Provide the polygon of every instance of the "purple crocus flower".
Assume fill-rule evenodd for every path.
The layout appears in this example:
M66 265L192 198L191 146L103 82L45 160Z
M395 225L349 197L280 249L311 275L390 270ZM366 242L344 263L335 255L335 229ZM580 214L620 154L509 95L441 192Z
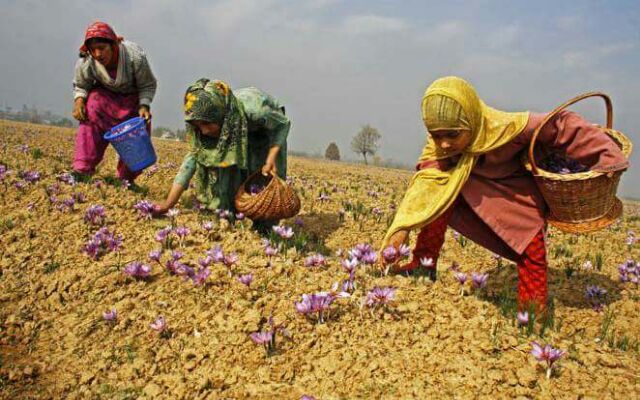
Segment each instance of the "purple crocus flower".
M465 284L468 278L467 274L462 272L456 272L453 276L457 279L461 286Z
M230 267L236 264L239 259L238 255L235 253L230 253L232 254L225 255L224 258L223 263L226 265L224 266Z
M346 272L350 273L353 271L355 271L358 264L358 259L356 258L352 258L350 259L346 259L341 261L341 264L343 268Z
M382 251L382 255L385 263L388 264L394 263L397 260L398 256L398 252L394 246L388 246Z
M164 317L162 316L158 316L154 322L150 324L150 328L158 332L158 333L162 333L166 331L168 327L168 326Z
M319 254L315 254L308 256L305 260L304 265L307 267L315 267L322 266L326 265L326 261L323 255Z
M142 263L138 261L134 261L126 265L123 271L124 274L134 278L145 279L149 277L151 273L151 267Z
M74 192L72 196L76 203L85 203L86 201L86 196L84 193L80 192Z
M373 265L377 262L378 256L376 252L374 251L370 251L368 252L367 252L361 256L360 261L364 264L369 265Z
M213 262L213 258L207 255L203 260L202 258L198 260L198 264L203 268L206 268L210 266Z
M224 219L229 220L233 214L228 210L221 210L218 212L218 216L220 219Z
M198 272L193 275L192 280L195 286L200 286L204 284L209 276L211 275L211 271L208 267L206 268L201 268Z
M329 201L330 199L330 198L327 194L323 192L323 193L319 194L321 195L316 199L321 202Z
M28 183L34 183L40 180L40 173L36 171L26 171L21 174L21 178Z
M117 318L117 310L114 308L113 308L109 311L107 311L103 313L103 319L108 322L115 322Z
M368 292L365 301L366 305L373 308L382 305L386 305L391 303L395 298L396 289L391 287L375 287L370 291Z
M169 227L164 227L166 228L163 228L158 231L157 232L155 236L155 240L161 243L165 243L167 240L173 228Z
M524 326L528 325L529 321L529 313L526 311L520 311L522 312L517 312L517 315L516 315L519 327L520 326Z
M586 288L585 296L592 306L594 310L599 311L603 309L607 293L607 290L595 285L591 285Z
M288 239L292 237L294 233L292 228L281 225L277 225L279 226L275 226L272 228L275 233L283 239Z
M138 211L139 216L143 219L150 220L152 219L153 215L154 208L153 204L149 201L145 200L141 200L134 205L133 208Z
M180 213L178 209L174 208L170 209L169 209L166 214L170 219L175 219L179 214Z
M172 251L171 256L171 258L175 261L179 260L183 258L184 254L180 251L174 250L176 251Z
M301 396L300 400L316 400L316 398L310 395L306 395L306 394Z
M251 274L246 274L239 277L238 276L238 281L248 287L250 287L251 284L253 280L253 275Z
M327 292L319 292L312 294L302 294L302 301L294 303L297 312L304 315L317 314L317 323L324 323L324 315L329 309L331 304L336 298L336 296Z
M181 245L184 241L186 237L190 234L190 230L188 227L182 226L178 226L180 227L176 227L173 231L176 235L178 238Z
M255 332L250 334L250 336L254 343L262 345L267 346L270 344L273 338L273 333L272 331L268 331L266 332Z
M303 227L304 226L304 222L300 217L296 217L295 221L294 222L295 225L299 227Z
M236 213L235 216L236 220L241 221L245 219L245 217L244 213L239 212L241 213Z
M271 258L272 257L276 255L277 255L278 251L277 247L271 246L272 245L267 245L265 248L265 255L266 255Z
M207 256L211 257L212 260L217 263L221 263L225 261L225 256L221 246L218 245L211 249L207 251L206 252Z
M552 346L548 344L543 347L535 341L531 343L532 347L531 353L537 361L546 363L546 376L548 380L551 376L552 368L554 368L555 362L565 355L567 353L565 351L553 348Z
M74 177L70 173L66 172L57 176L57 179L60 181L72 186L76 184Z
M91 239L83 246L82 251L84 253L94 260L98 260L100 253L101 241L98 241L94 239Z
M25 181L18 181L14 183L14 187L19 190L21 190L25 188L27 184Z
M424 268L430 269L433 268L435 263L434 262L433 258L430 258L424 257L419 260L421 266Z
M209 221L207 221L202 224L203 231L204 229L206 232L210 232L213 228L214 226L213 222Z
M148 256L151 261L154 261L160 263L160 261L162 254L162 249L157 249L159 250L154 250L150 252Z
M411 248L407 245L405 244L401 244L398 250L398 256L401 258L405 258L411 255Z
M92 205L85 211L84 221L89 223L92 225L102 225L106 217L105 210L102 205Z
M471 279L472 285L474 289L482 289L486 287L487 282L488 278L488 274L484 273L478 273L474 272L473 274L472 272Z

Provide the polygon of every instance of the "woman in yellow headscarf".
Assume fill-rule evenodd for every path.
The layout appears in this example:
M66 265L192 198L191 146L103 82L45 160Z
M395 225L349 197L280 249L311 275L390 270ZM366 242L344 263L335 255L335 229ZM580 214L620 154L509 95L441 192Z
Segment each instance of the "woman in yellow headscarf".
M546 256L544 238L546 205L531 175L520 163L521 152L528 147L533 131L544 120L545 114L525 112L504 112L491 108L482 101L469 83L458 77L445 77L435 81L428 87L422 100L422 117L430 139L422 154L415 174L383 242L383 249L390 245L397 248L408 239L409 230L420 229L412 261L396 268L395 272L408 272L422 265L426 267L434 281L437 260L442 246L447 225L470 239L496 253L517 263L519 276L518 301L521 309L532 303L543 309L547 300ZM562 111L543 127L537 140L596 171L612 171L628 168L628 162L612 139L602 130L572 112Z

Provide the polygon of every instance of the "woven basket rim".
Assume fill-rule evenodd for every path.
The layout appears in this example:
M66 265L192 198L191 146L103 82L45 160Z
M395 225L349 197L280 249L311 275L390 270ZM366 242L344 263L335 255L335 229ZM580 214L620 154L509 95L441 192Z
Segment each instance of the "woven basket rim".
M574 181L592 179L607 174L607 172L594 171L590 171L568 174L553 173L538 166L538 174L534 176L557 181ZM599 125L595 125L602 129L618 143L624 156L628 161L633 149L633 144L627 136L621 132L613 129L608 129ZM526 154L523 154L523 163L526 169L530 172L532 172L532 165ZM620 171L612 171L615 172L622 172Z

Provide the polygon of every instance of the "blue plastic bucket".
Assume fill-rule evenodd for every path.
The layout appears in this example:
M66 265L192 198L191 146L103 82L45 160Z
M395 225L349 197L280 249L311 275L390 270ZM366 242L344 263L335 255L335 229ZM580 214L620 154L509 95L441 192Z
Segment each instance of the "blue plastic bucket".
M140 117L135 117L124 122L112 128L104 135L104 139L110 142L114 147L119 156L131 171L136 172L140 171L153 164L158 160L150 138L146 128L146 121Z

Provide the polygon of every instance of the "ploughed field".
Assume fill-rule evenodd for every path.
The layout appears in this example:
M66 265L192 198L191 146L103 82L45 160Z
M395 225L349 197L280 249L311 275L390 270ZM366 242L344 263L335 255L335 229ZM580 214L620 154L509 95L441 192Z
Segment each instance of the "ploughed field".
M224 213L201 213L189 190L172 217L148 220L144 201L164 198L188 146L182 143L154 141L160 161L137 180L138 187L127 189L114 178L116 155L111 148L92 182L74 183L67 174L73 156L74 130L0 121L0 398L132 399L136 398L197 399L238 398L297 399L306 394L318 399L381 398L640 398L640 289L637 282L640 268L627 259L640 260L634 231L640 233L640 206L627 201L624 219L607 230L577 237L550 229L548 244L550 293L553 299L552 318L546 323L517 321L515 306L516 268L449 230L438 268L438 281L433 283L425 276L385 275L364 243L376 250L411 176L411 172L291 157L288 174L303 203L300 216L286 221L266 242L250 228L252 222ZM533 341L565 351L550 371L531 354ZM470 276L488 273L486 285ZM470 277L462 286L458 278L460 271Z

